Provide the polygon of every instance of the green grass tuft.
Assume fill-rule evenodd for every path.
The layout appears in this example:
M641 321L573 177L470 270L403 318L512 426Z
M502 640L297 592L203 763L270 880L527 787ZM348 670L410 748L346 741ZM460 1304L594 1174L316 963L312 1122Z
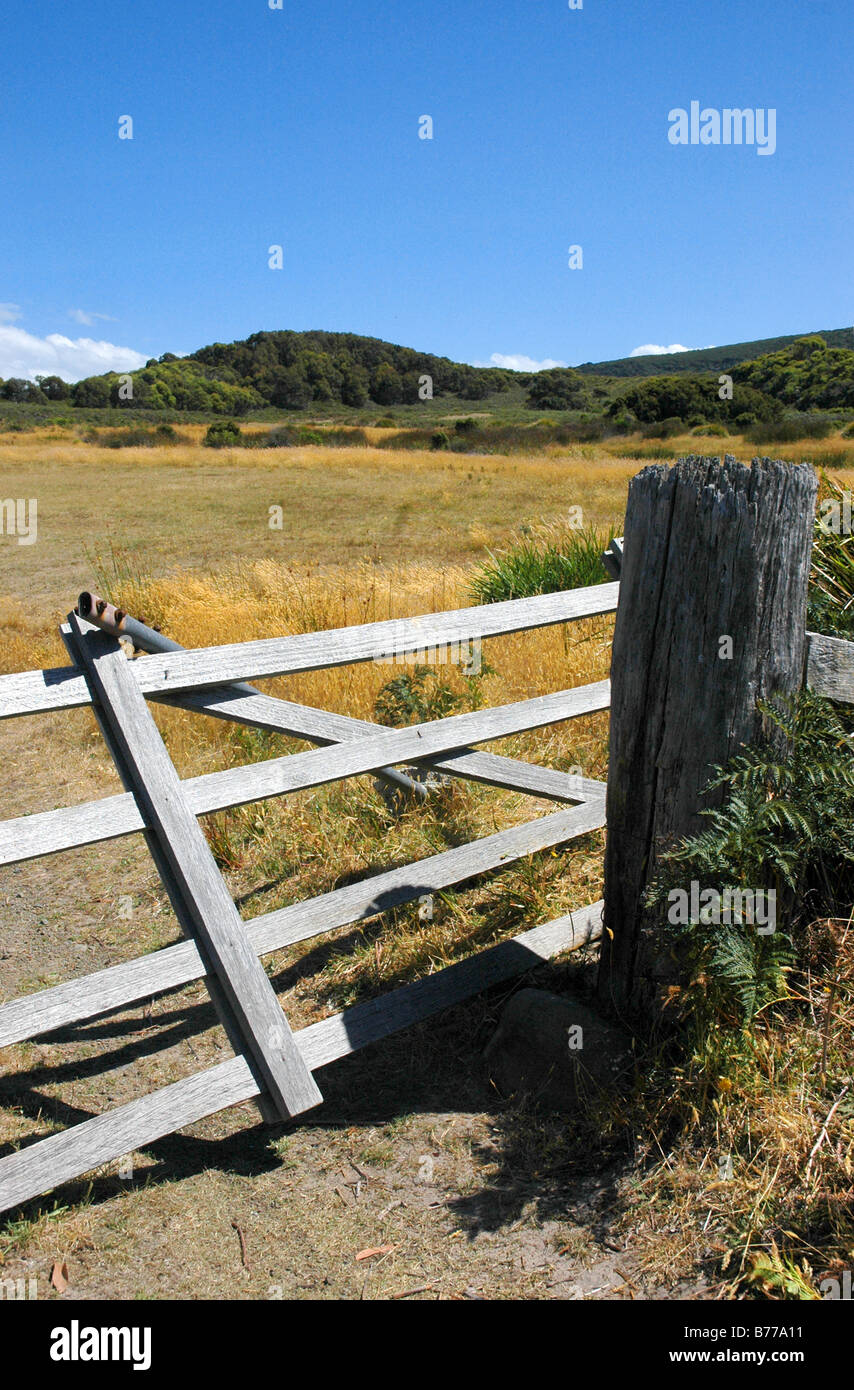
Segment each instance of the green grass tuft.
M475 573L471 582L471 594L477 603L489 603L579 588L607 582L609 577L600 556L617 533L614 527L605 532L589 527L579 530L558 530L551 528L542 536L531 534L522 537L508 550L489 554L490 558Z

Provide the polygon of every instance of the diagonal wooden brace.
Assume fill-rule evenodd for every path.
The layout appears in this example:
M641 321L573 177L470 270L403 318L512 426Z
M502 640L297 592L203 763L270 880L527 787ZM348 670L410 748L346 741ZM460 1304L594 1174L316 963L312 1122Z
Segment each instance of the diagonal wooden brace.
M189 942L195 942L196 932L191 911L154 832L144 823L142 830L144 840L166 891L180 928ZM248 1064L257 1074L257 1068L253 1058L246 1055L242 1032L235 1015L216 975L209 973L205 977L205 984L221 1024L235 1053L244 1055ZM127 793L134 802L134 779L124 759L100 705L93 704L93 714ZM266 1087L262 1076L258 1073L259 1093L252 1103L257 1107L262 1120L268 1123L279 1123L281 1117L272 1097ZM79 666L83 660L79 651L79 637L66 622L60 626L61 637L72 661Z
M217 979L235 1016L248 1058L255 1063L280 1116L285 1120L321 1103L323 1097L297 1047L266 973L247 940L245 928L195 816L187 803L179 777L117 639L86 631L75 614L69 616L72 639L96 703L102 713L121 759L120 769L130 780L140 813L164 857L188 909L193 934L209 973Z

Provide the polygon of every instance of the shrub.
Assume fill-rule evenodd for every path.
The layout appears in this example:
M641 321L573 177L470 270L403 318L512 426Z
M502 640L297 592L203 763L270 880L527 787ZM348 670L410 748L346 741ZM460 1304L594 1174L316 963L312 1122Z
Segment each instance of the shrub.
M203 443L207 447L218 448L239 445L242 437L239 426L232 420L216 421L208 427Z
M638 424L637 418L630 411L622 410L613 417L611 422L615 432L621 435L631 433L637 428Z
M728 431L724 425L716 423L702 425L695 428L691 431L693 436L720 437L727 437Z
M448 435L445 431L440 430L433 433L431 437L430 446L431 450L446 450L450 448L450 439Z
M277 425L270 429L264 442L264 446L269 448L292 447L298 443L298 432L295 427L287 425Z
M528 396L528 406L535 409L556 410L564 410L584 407L586 403L586 391L583 377L574 370L557 368L541 371L533 375Z
M292 447L310 445L334 448L343 447L367 447L368 441L363 429L346 426L319 430L283 424L272 427L266 435L259 437L254 447L271 448Z
M323 430L320 441L327 447L367 447L368 441L363 429L347 427L336 427Z
M153 429L149 429L142 426L131 426L114 432L106 436L99 435L93 432L96 441L102 445L111 448L134 447L153 447L180 442L178 434L171 425L162 424Z
M413 722L420 722L447 717L463 704L463 697L455 693L446 682L442 681L436 672L424 665L415 665L412 671L401 673L382 687L375 701L374 712L379 722L387 726L400 727Z
M484 697L481 685L483 679L496 674L495 669L484 660L478 673L464 677L464 691L458 692L432 668L419 664L395 677L381 688L374 705L374 713L379 723L389 726L400 727L416 722L425 722L445 717L461 709L478 709L483 707Z
M784 419L777 421L763 421L751 427L746 433L746 437L750 442L759 444L772 443L792 443L802 439L825 439L833 430L833 420L819 415L803 415Z
M609 432L608 423L600 415L581 419L559 429L556 433L556 440L561 443L580 442L597 442L605 438Z
M720 405L715 388L712 382L691 375L655 377L633 386L608 407L607 413L613 417L628 409L643 424L651 424L673 418L685 419L693 415L709 418L718 414Z
M739 383L736 388L733 399L722 404L722 409L729 418L737 420L742 416L751 416L758 422L781 420L783 413L783 406L776 398L746 383Z
M477 429L477 423L473 418L469 417L468 418L456 420L454 427L456 433L461 434L471 433Z
M641 433L644 438L655 438L666 439L685 432L685 424L681 417L669 417L655 423L651 423L642 427Z

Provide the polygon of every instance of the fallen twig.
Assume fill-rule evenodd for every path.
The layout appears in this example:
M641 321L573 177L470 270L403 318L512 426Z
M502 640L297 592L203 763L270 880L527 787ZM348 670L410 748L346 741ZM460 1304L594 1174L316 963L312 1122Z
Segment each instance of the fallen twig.
M850 1089L850 1083L846 1083L830 1110L825 1120L818 1137L810 1153L804 1180L808 1184L814 1159L823 1141L827 1136L828 1127L840 1103Z
M244 1268L249 1271L250 1267L247 1255L247 1248L244 1233L242 1229L235 1220L231 1222L232 1227L237 1233L239 1238L241 1255L241 1261Z

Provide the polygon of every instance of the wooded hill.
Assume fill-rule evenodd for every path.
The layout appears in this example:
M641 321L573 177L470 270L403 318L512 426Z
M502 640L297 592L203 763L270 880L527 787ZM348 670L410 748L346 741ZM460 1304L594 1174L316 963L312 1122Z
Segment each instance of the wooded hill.
M574 369L583 374L616 377L643 377L689 373L693 374L729 372L734 367L746 361L778 352L792 345L802 337L820 336L829 348L854 349L854 327L834 330L823 330L816 334L786 336L667 354L654 354L579 365Z
M87 378L71 386L55 376L30 381L14 378L0 384L0 400L16 404L49 406L61 402L84 409L131 409L162 413L196 413L240 417L267 410L300 411L307 409L418 406L436 398L447 409L482 401L491 415L527 407L542 412L583 412L642 422L673 417L715 419L733 414L718 405L718 376L727 371L740 385L740 400L733 409L758 419L770 418L782 410L829 410L854 408L854 329L843 329L803 338L775 339L696 352L522 373L496 368L479 368L360 335L328 332L262 332L232 344L215 343L183 358L167 352L128 377L113 373ZM626 375L645 378L631 383L621 380Z

